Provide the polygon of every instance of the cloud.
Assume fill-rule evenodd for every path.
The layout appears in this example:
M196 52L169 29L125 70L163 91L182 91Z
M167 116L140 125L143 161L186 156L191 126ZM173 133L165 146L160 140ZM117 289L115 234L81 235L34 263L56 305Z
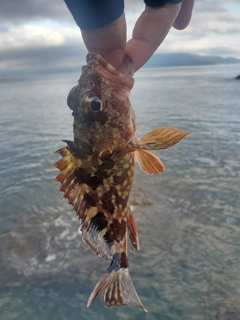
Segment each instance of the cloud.
M17 72L23 71L27 73L40 73L38 72L45 73L59 71L69 68L74 68L80 70L80 68L85 62L85 57L87 53L85 47L81 44L77 46L76 43L65 43L56 47L51 46L41 47L43 46L27 47L23 47L17 50L11 50L7 49L2 51L0 57L0 70L2 70L2 73L6 73L10 71L13 75L16 71Z
M10 48L14 49L15 48L17 49L22 47L33 46L41 44L43 47L51 45L54 46L60 45L64 43L65 39L62 33L59 31L52 30L39 25L21 25L17 27L11 27L7 30L1 34L0 45L1 49Z
M63 0L16 0L18 1L0 0L0 21L2 22L14 24L22 23L24 21L30 21L42 19L62 20L66 20L73 21Z
M208 35L209 33L213 33L217 35L221 34L225 35L227 33L231 34L240 32L240 26L239 24L240 14L234 14L226 11L226 12L219 11L214 13L206 12L199 12L194 15L189 29L185 30L188 32L192 32L195 34L199 35L203 34Z
M158 50L158 52L185 52L206 55L212 54L224 57L231 55L237 58L240 58L239 36L240 32L240 10L230 11L225 8L231 2L220 0L213 5L213 0L205 0L204 3L201 1L196 1L192 19L189 26L186 30L180 32L172 29L165 41ZM211 10L209 8L211 3Z
M39 25L35 23L34 25L30 24L20 24L17 28L12 26L2 32L0 39L0 69L2 72L21 71L30 72L35 70L43 72L52 71L55 69L67 68L82 65L85 61L84 57L87 53L82 41L79 29L77 28L63 27L48 27Z
M24 70L29 72L35 70L42 71L62 69L69 67L75 67L85 63L85 57L86 53L78 26L75 23L63 0L20 0L14 1L4 0L0 0L0 70L13 70ZM215 1L213 0L196 0L192 20L188 28L183 31L177 31L172 29L164 42L158 50L158 52L184 52L200 54L210 54L226 56L231 55L240 58L239 38L240 30L240 7L236 1L224 0ZM138 17L144 9L144 4L142 0L126 0L125 4L128 27L128 37Z

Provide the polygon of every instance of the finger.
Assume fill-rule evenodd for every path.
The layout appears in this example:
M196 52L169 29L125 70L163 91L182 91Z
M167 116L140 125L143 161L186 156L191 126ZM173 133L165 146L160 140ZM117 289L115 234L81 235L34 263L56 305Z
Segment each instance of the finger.
M103 27L97 29L87 30L81 30L83 40L88 51L101 54L104 59L116 68L118 68L122 63L126 48L126 24L124 12L118 19L111 23Z
M182 5L179 13L173 25L175 29L181 30L185 29L188 25L191 19L194 2L194 0L184 0L182 3Z
M162 42L168 33L180 10L181 4L173 4L169 3L161 7L153 8L146 6L145 11L141 15L136 23L133 31L132 38L127 43L126 52L132 59L134 63L134 67L135 71L142 67L149 59Z

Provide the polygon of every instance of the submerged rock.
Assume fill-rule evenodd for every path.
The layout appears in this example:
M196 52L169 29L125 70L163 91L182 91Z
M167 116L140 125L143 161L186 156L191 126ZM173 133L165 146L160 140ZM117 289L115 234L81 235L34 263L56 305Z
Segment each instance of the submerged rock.
M236 79L240 80L240 75L237 75L235 79Z

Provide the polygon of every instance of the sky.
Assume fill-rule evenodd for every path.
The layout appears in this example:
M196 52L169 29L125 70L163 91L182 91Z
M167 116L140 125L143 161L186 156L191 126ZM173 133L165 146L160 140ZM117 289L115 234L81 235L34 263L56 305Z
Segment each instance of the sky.
M52 72L71 68L80 70L80 66L84 64L87 52L84 46L79 29L75 23L63 0L0 0L0 75L10 74L42 72ZM204 55L211 55L240 58L240 0L233 1L223 0L196 0L190 25L184 31L179 31L172 28L162 45L158 48L157 53L176 53L180 52ZM135 22L144 8L143 0L125 0L125 9L129 39Z

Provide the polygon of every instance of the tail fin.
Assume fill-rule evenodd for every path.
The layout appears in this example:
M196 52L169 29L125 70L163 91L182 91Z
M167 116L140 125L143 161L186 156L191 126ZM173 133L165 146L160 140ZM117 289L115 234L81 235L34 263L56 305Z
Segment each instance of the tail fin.
M95 298L104 290L104 302L106 307L127 305L125 306L135 306L140 307L143 311L147 312L140 300L137 294L133 284L129 273L128 268L120 268L116 271L110 266L98 282L88 300L87 307L89 307Z

